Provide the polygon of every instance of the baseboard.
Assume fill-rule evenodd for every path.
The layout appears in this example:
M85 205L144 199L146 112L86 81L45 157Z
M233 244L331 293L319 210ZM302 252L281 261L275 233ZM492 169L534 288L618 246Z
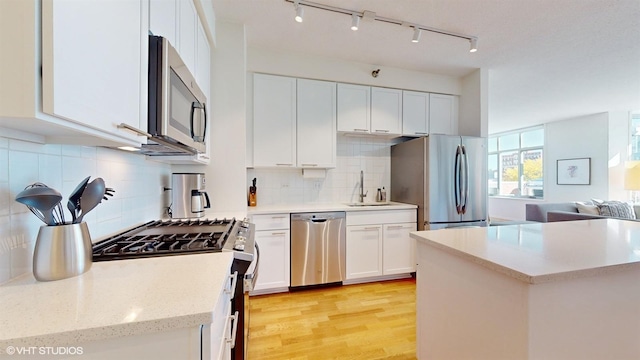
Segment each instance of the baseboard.
M379 276L362 278L350 279L343 281L343 285L347 285L364 283L384 281L402 279L411 277L411 273L405 273L403 274L399 274Z

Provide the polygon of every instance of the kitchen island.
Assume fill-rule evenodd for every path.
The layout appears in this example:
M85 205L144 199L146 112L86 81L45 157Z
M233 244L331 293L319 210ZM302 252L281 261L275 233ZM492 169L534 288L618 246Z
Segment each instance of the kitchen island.
M52 352L64 352L71 358L104 359L119 358L200 359L201 336L215 336L216 329L212 328L212 323L226 324L229 306L230 270L233 259L233 253L224 252L101 262L94 262L90 270L79 276L51 282L37 282L30 273L0 286L0 358L9 355L19 358L20 350L34 358L45 358L43 354L52 354L59 358L68 358ZM204 344L209 347L213 340Z
M417 241L417 359L639 359L640 353L640 222L611 219L581 221L514 225L496 227L451 229L414 232L410 235Z

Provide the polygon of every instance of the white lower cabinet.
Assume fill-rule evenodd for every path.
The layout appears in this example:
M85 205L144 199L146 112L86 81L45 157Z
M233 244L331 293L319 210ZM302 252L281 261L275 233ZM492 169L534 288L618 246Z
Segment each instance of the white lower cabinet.
M417 218L416 209L407 210L360 211L347 213L346 250L346 280L359 279L380 276L410 273L415 271L415 240L410 238L409 233L417 229Z
M258 279L254 287L254 293L266 293L283 291L287 291L290 284L290 217L289 213L282 213L280 214L258 215L253 215L251 220L255 225L256 229L255 234L255 240L259 247L260 254Z
M375 276L379 276L383 274L382 263L382 226L376 226L366 225L364 226L348 226L346 236L346 279L351 279Z
M412 223L388 224L383 226L383 235L384 237L382 255L383 253L383 275L408 273L416 271L415 264L415 240L410 237L409 233L417 230L416 222Z
M231 359L231 347L235 325L235 314L231 314L231 297L235 290L234 286L243 286L230 276L220 295L219 299L213 310L212 323L202 325L143 334L137 334L87 342L70 345L74 348L81 348L82 353L56 356L56 359L72 360L78 358L96 360L127 359L147 359L170 360L178 359L189 360L226 360ZM244 334L235 334L240 337Z

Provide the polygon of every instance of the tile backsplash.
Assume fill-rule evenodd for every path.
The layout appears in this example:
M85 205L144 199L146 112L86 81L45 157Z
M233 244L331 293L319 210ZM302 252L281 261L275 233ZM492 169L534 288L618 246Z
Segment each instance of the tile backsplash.
M28 185L38 181L60 191L63 196L63 205L67 219L71 217L65 206L68 195L73 191L79 182L87 176L104 178L107 187L115 188L115 194L108 201L104 201L84 218L88 225L93 240L118 232L125 228L161 217L165 200L163 187L169 187L171 170L170 165L147 160L143 156L106 148L68 145L45 145L0 137L0 284L12 278L32 271L32 259L36 236L42 223L23 205L14 201L16 195Z
M247 169L248 188L253 178L257 178L258 205L292 204L337 203L357 202L359 193L360 171L364 171L364 189L368 194L364 201L369 202L375 201L377 189L385 187L389 198L390 176L390 147L401 140L370 137L337 136L337 159L336 168L327 170L326 177L317 179L309 178L304 178L301 169Z

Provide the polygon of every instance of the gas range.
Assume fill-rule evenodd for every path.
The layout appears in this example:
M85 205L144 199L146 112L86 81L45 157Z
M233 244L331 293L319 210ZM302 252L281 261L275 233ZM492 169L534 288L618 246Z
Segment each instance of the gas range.
M254 250L253 225L246 220L239 221L234 218L230 219L211 219L159 220L146 223L96 243L93 246L93 261L102 261L140 258L210 252L233 251L235 260L251 262L254 256Z

